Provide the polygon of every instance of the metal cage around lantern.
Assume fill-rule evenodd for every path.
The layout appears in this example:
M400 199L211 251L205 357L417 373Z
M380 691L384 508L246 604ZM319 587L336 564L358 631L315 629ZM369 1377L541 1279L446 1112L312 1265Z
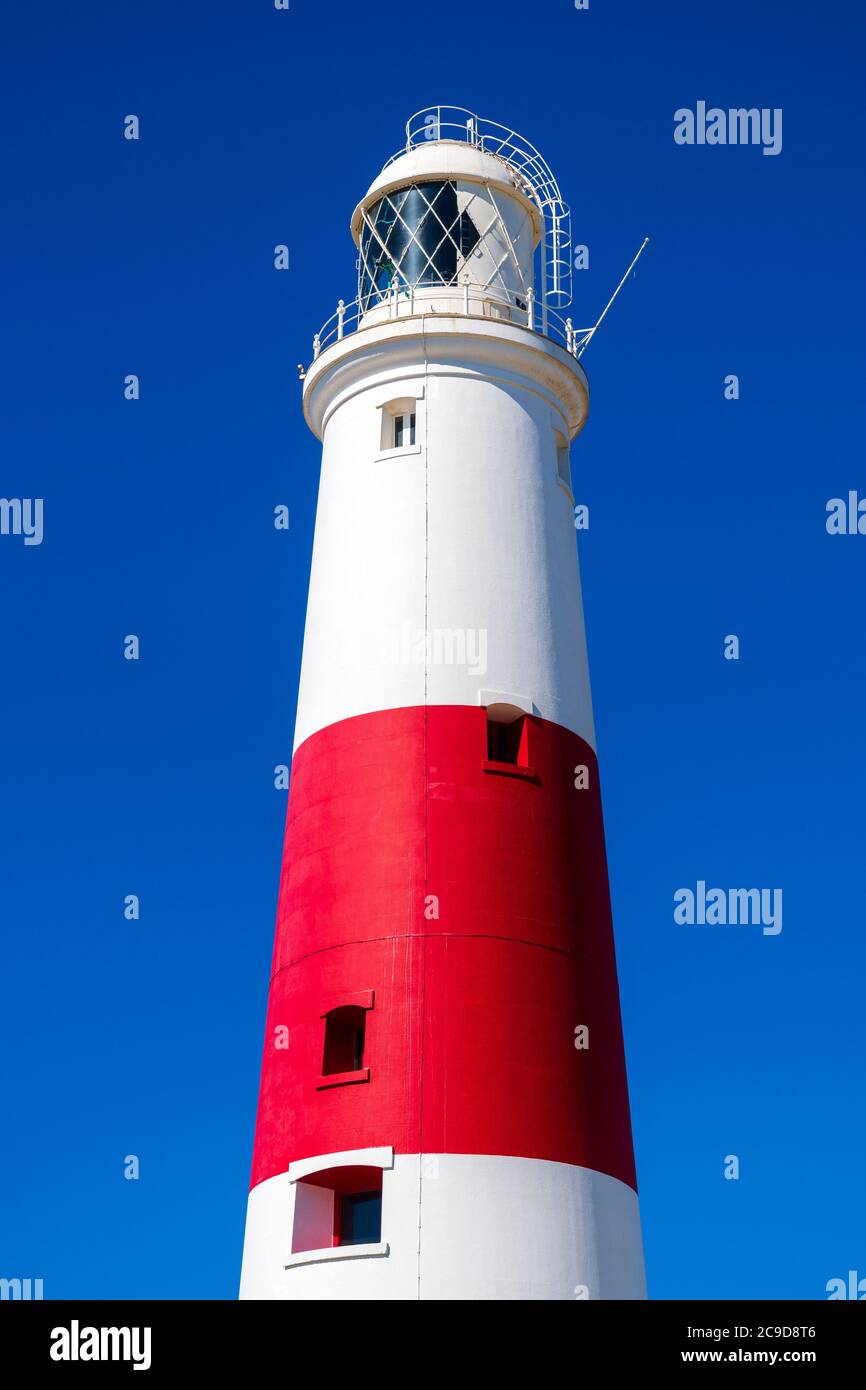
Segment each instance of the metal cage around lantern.
M460 107L436 105L419 110L406 123L406 146L396 153L385 166L426 142L457 141L467 143L482 152L500 158L518 179L519 186L536 204L542 216L544 228L542 247L542 298L552 307L567 307L572 299L571 217L556 180L547 162L531 142L514 130Z

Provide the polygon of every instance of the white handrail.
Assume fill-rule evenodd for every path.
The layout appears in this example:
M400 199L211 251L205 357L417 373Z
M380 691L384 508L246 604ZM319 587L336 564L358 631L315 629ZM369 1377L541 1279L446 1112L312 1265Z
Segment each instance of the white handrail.
M336 310L313 337L313 357L314 361L326 347L363 328L376 326L382 319L376 316L377 309L387 311L387 321L422 317L432 312L432 305L444 298L448 300L447 313L467 317L507 321L553 341L574 357L578 357L595 329L573 327L570 319L564 319L552 309L542 307L542 325L537 322L535 297L532 290L528 290L525 302L500 298L470 284L433 288L425 295L425 287L411 286L401 294L396 285L381 292L372 303L366 295L347 304L341 300Z

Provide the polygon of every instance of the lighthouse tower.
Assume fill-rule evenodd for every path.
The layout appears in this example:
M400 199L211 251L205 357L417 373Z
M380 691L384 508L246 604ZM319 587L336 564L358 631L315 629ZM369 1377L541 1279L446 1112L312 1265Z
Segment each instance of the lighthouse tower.
M569 215L546 161L518 134L459 109L434 107L410 119L405 147L387 163L353 213L359 292L317 335L303 385L304 418L324 446L241 1284L243 1299L639 1299L645 1284L573 511L569 448L587 418L588 386L578 358L586 336L558 312L569 303Z

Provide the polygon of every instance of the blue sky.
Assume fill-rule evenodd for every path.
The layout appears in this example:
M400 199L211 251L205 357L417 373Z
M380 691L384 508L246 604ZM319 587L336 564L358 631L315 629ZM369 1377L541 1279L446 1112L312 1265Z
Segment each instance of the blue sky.
M295 363L309 358L311 334L355 288L348 216L418 108L452 102L516 127L542 148L572 206L576 239L590 247L590 270L576 273L575 320L592 322L645 234L653 241L586 358L593 414L572 455L578 497L591 508L581 554L649 1284L653 1297L823 1298L827 1279L866 1269L863 1090L865 537L826 535L826 501L866 487L862 437L862 12L859 6L735 1L721 7L611 0L436 5L273 4L25 5L7 5L3 103L7 333L1 496L44 498L44 543L0 536L3 726L0 900L4 939L0 1275L44 1278L46 1297L232 1298L236 1296L285 808L272 767L289 760L318 475L318 446L302 421ZM783 888L783 932L674 924L673 892L696 883ZM783 150L675 145L673 112L696 104L783 108ZM122 660L124 634L141 635L141 661ZM140 374L141 400L123 400L123 377ZM123 920L127 893L141 895L141 921ZM273 269L274 244L290 245L291 270ZM291 507L290 531L272 529L275 504ZM126 114L140 115L140 141L121 138ZM740 636L740 661L722 659L725 634ZM723 1180L725 1155L739 1155L741 1179ZM140 1181L122 1177L128 1153L140 1156ZM740 400L723 399L727 374L740 376Z

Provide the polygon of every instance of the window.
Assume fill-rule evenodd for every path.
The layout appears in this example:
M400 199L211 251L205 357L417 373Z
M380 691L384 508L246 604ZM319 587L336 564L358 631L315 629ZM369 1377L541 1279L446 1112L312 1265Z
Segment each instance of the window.
M533 718L526 710L503 694L492 692L482 692L487 696L482 713L485 721L486 755L483 765L484 772L514 777L537 782L539 774L532 764L531 753L534 746Z
M347 1246L373 1246L381 1242L383 1172L381 1168L368 1166L347 1166L313 1172L296 1184L292 1241L292 1254L299 1254L308 1251L319 1251Z
M493 762L517 765L520 760L520 752L524 727L524 718L520 717L505 722L496 718L488 711L487 728L488 760Z
M359 1072L363 1067L366 1014L365 1008L355 1006L337 1007L326 1015L322 1076Z
M557 475L560 482L570 491L572 490L572 483L570 465L570 453L568 444L561 434L556 434L556 442Z
M414 412L396 414L393 418L394 430L393 447L398 448L410 447L415 445L416 424L416 417Z
M381 419L379 445L381 455L396 450L419 452L416 442L424 432L418 429L418 425L424 423L418 419L420 396L406 396L386 402L380 405Z
M341 1246L371 1244L379 1242L381 1238L381 1225L382 1195L381 1190L358 1193L346 1193L340 1195L339 1217L336 1243Z
M367 1016L374 1006L375 994L373 990L342 993L323 1000L320 1006L320 1017L323 1025L321 1074L314 1079L314 1086L321 1091L330 1091L336 1088L369 1083L371 1074L365 1056L368 1051Z

